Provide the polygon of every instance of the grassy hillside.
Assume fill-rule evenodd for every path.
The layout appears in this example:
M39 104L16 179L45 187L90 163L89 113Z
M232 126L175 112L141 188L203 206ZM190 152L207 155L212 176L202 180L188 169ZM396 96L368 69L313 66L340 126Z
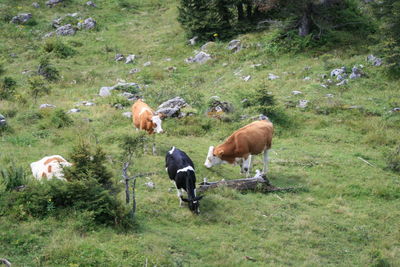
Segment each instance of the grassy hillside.
M400 266L400 175L387 168L387 157L400 143L400 114L389 110L400 106L399 82L385 79L378 68L366 62L369 44L346 44L328 52L312 51L292 55L274 53L269 43L275 32L269 31L237 36L246 47L236 54L226 49L227 43L218 40L207 48L213 59L204 64L188 64L183 61L200 49L201 43L194 47L187 45L185 35L177 21L177 0L122 1L96 0L97 8L87 6L83 0L68 0L65 5L48 8L39 0L40 8L34 8L31 1L3 0L0 4L0 55L5 71L0 78L12 77L17 83L15 99L0 100L0 111L7 119L8 129L0 133L0 169L13 162L30 172L29 164L47 155L60 154L68 159L74 145L82 140L101 145L108 156L108 166L118 183L122 174L118 136L135 132L131 120L121 116L130 106L121 111L110 105L123 100L116 96L102 98L97 95L101 86L113 86L120 80L139 83L146 102L154 107L175 96L182 96L197 112L196 116L179 119L168 119L163 122L164 134L156 136L158 155L147 155L135 161L134 172L158 172L155 176L139 179L137 191L138 208L134 228L123 231L117 228L96 225L90 215L79 211L39 219L29 216L0 216L0 258L5 257L17 266L303 266ZM274 121L276 130L271 155L269 179L275 186L298 186L305 189L299 192L270 194L254 193L243 194L234 190L222 189L207 192L201 203L201 215L195 216L186 208L179 208L175 191L164 170L164 154L173 145L187 152L196 165L198 180L206 177L211 181L240 178L239 167L224 165L208 170L203 165L209 146L218 144L233 131L248 123L251 119L240 119L241 115L255 116L259 113L253 107L244 107L241 101L261 89L271 92L284 119ZM75 54L65 59L44 50L46 43L55 42L55 38L41 38L52 30L51 21L59 16L78 11L82 18L93 17L98 24L95 30L80 30L73 36L58 37L61 42L75 50ZM34 99L29 90L28 78L38 67L40 57L47 53L54 67L60 71L61 79L50 84L52 93ZM320 74L329 74L332 69L344 66L349 68L362 63L365 77L349 81L348 85L321 87L326 81ZM78 106L82 112L69 114L73 121L72 125L59 128L54 125L54 110L40 110L39 105L45 103L53 104L66 112L84 100L96 103L93 107ZM210 97L215 95L234 104L235 110L226 121L208 118L205 114ZM8 22L12 16L23 12L31 12L36 23L20 26ZM115 62L114 57L116 53L137 55L134 65ZM305 109L294 107L302 98L310 101ZM257 155L254 168L262 168L262 157ZM156 184L155 189L150 189L143 184L150 179ZM281 77L275 80L268 80L269 72ZM141 72L129 74L131 68L139 68ZM240 78L251 74L251 79L246 82ZM301 95L292 95L293 90L302 91ZM175 71L166 70L172 66L176 67ZM151 66L142 66L150 60Z

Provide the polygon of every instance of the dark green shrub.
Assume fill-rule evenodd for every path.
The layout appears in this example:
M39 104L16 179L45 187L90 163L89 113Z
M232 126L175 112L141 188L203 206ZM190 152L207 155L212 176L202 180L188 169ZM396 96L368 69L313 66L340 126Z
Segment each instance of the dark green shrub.
M0 169L0 184L2 184L5 188L5 190L10 191L20 186L25 185L27 184L28 178L27 180L27 175L25 171L22 167L18 166L16 166L13 162L6 167L2 169Z
M15 88L17 83L16 82L13 78L9 77L4 77L0 82L0 100L11 99L15 94Z
M387 160L388 168L395 172L400 173L400 145L395 149L387 156Z
M41 57L38 69L38 74L44 77L46 80L51 81L55 81L59 80L60 76L59 72L55 67L51 65L49 58L45 56L44 56L42 57Z
M63 43L61 40L57 39L50 39L46 41L43 47L44 50L48 53L54 53L57 57L61 58L65 58L72 57L75 53L76 55L76 51L69 46Z
M73 121L67 113L60 109L56 109L52 115L51 118L51 123L54 127L59 128L63 128L72 125Z
M28 80L29 86L29 90L31 94L34 98L36 104L36 102L37 98L42 95L51 93L50 92L50 88L46 83L45 79L43 77L37 75L30 77Z

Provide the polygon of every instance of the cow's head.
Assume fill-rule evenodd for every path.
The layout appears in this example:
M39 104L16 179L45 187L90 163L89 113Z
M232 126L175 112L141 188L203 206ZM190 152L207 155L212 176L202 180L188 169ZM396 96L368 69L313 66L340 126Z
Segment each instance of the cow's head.
M161 117L161 115L154 115L153 117L152 115L153 128L156 133L162 133L163 131L162 127L161 126L162 122Z
M192 200L184 198L181 195L181 200L185 202L188 202L188 206L191 211L196 214L199 214L200 212L199 208L200 204L199 202L203 197L204 196L200 196L196 197L193 199Z
M210 146L209 149L205 163L204 162L205 167L210 168L213 166L223 163L222 159L221 158L224 152L222 149L214 149L214 146Z

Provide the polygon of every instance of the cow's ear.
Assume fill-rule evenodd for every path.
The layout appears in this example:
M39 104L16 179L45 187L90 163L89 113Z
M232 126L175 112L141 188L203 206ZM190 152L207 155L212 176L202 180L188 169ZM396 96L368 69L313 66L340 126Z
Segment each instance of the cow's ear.
M224 155L224 150L222 149L217 149L215 152L215 156L220 157L223 155Z
M195 197L195 201L197 201L201 200L204 196L197 196L199 197Z

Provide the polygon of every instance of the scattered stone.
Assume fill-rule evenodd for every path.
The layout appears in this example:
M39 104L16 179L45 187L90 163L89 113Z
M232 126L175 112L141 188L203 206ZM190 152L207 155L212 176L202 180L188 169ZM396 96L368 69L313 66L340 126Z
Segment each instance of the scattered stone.
M67 113L77 113L81 112L81 110L77 108L72 108L74 109L70 109Z
M123 91L131 93L137 93L139 88L139 86L137 83L133 83L119 82L119 83L111 87L101 87L99 92L99 96L105 97L106 96L110 96L112 90L116 90Z
M95 103L87 101L83 101L81 102L77 105L90 106L94 106L95 104Z
M224 67L228 66L228 63L223 63L222 66Z
M70 24L66 24L68 25L60 26L61 27L57 28L56 33L57 35L62 36L74 35L76 32L75 28Z
M257 64L252 64L251 67L253 68L257 68L262 66L263 65L259 63Z
M45 38L49 38L54 36L55 34L54 30L53 32L50 32L44 35L43 37Z
M309 100L299 100L298 105L297 103L297 107L302 108L306 108L308 106Z
M308 76L304 78L303 77L303 81L307 81L311 80L311 77Z
M30 13L22 13L15 16L11 19L11 23L18 24L23 24L27 22L32 18L32 14Z
M333 98L335 96L332 94L326 94L325 96L329 98Z
M97 23L96 22L93 18L89 18L85 19L82 23L80 21L77 25L79 29L84 29L89 30L95 28Z
M229 113L233 111L233 106L232 104L225 101L220 101L218 96L215 96L211 97L211 100L207 114L209 117L220 118L225 113Z
M89 1L85 3L87 4L85 5L93 7L97 7L97 6L93 1Z
M355 65L352 69L352 73L350 75L350 79L355 79L360 78L363 74L361 70L361 69L356 66Z
M39 108L41 109L50 108L56 108L56 106L52 104L41 104Z
M371 56L370 54L367 58L367 61L371 63L374 66L381 66L383 62L381 58L375 57L375 56L371 54Z
M345 67L341 67L343 68L338 69L340 68L332 70L330 74L331 77L335 77L344 73L345 73L346 69Z
M300 91L295 91L297 90L293 91L292 92L293 95L299 95L303 93Z
M271 73L269 73L268 78L268 80L273 80L281 78L280 77Z
M248 81L251 79L251 76L249 75L247 76L242 77L243 80L247 82Z
M16 53L10 53L9 57L10 56L12 58L17 58L18 57Z
M205 44L201 46L201 50L204 50L202 51L209 49L210 47L208 46L212 46L216 43L212 42L209 42L205 43Z
M165 61L169 62L173 59L170 58L165 58Z
M112 106L116 109L123 109L124 108L122 104L118 103L116 104L115 104Z
M234 71L234 75L236 76L240 76L242 71L241 69L238 69Z
M396 107L394 108L389 112L395 113L393 112L400 112L400 107ZM0 119L1 121L1 117Z
M326 79L328 77L327 74L322 74L319 76L323 79Z
M234 53L238 52L242 49L242 45L240 40L231 40L228 45L227 49L233 51Z
M151 182L146 182L145 184L148 188L153 189L155 188L155 184L154 183L150 181Z
M188 40L188 43L193 46L194 45L196 44L196 40L198 39L198 36L194 36L194 37Z
M124 112L123 111L122 116L128 118L132 118L132 112Z
M32 5L34 8L40 8L40 7L39 3L35 2L33 2Z
M211 59L211 56L208 54L202 51L201 51L193 57L190 57L185 60L188 63L198 63L202 64L206 62Z
M328 88L328 85L324 84L320 84L320 86L324 88Z
M305 66L303 69L306 71L310 71L311 69L311 67L309 66Z
M177 69L175 66L170 66L164 69L171 72L178 70Z
M151 64L151 62L149 61L147 62L146 62L142 65L145 67L152 65Z
M347 81L349 80L345 79L340 82L335 85L339 86L342 86L347 84L349 82Z
M115 61L118 61L116 62L121 61L122 61L126 58L121 54L116 54L115 57Z
M0 127L2 127L6 126L7 123L5 118L1 113L0 116Z
M342 81L346 79L348 75L345 73L344 73L337 75L336 78L337 81Z
M58 4L63 2L63 0L50 0L46 2L46 4L48 7L52 7Z
M168 117L183 117L184 114L182 114L181 109L189 105L180 97L176 97L174 98L164 102L158 107L157 112L157 113L161 113Z
M133 63L136 57L135 55L131 54L132 55L128 55L126 58L125 64Z
M130 74L134 74L141 71L139 70L141 69L135 68L134 68L130 70L129 73Z

